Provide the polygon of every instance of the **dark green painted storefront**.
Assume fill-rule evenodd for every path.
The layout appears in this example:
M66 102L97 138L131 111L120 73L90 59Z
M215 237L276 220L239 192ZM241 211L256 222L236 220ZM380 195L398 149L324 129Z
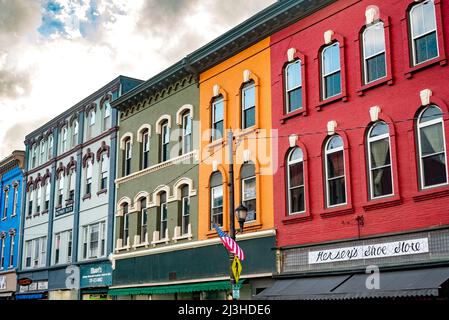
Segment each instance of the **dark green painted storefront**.
M113 273L113 287L119 286L123 288L137 286L144 284L150 284L156 287L158 282L165 285L171 281L177 284L183 281L187 281L198 280L199 283L204 279L217 278L229 275L229 260L227 252L222 243L218 244L170 252L143 256L126 259L116 260L115 269ZM246 259L242 262L243 268L241 279L245 279L245 275L251 275L273 273L275 272L275 236L239 241L239 244L245 253Z

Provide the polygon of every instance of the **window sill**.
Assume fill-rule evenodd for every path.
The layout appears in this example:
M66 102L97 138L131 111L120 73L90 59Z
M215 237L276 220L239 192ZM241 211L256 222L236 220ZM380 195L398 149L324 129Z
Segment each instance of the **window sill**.
M340 94L340 95L324 100L320 101L315 108L316 108L317 111L321 111L321 108L329 104L335 103L340 101L345 102L349 101L346 94Z
M280 123L283 124L289 120L296 117L303 116L307 116L307 111L303 108L296 110L292 112L285 114L284 114L280 120Z
M66 200L65 204L66 202L66 206L68 206L74 204L74 200Z
M11 218L13 218L17 216L17 214L13 214L12 216L11 214Z
M26 220L31 220L32 218L32 216L31 215L27 215L26 218Z
M145 242L144 243L134 244L133 247L135 249L140 248L144 248L142 247L148 248L150 244L151 243Z
M165 239L161 239L156 241L152 241L151 244L151 246L152 244L154 248L156 245L166 243L164 244L169 244L170 240L171 239L167 238Z
M355 211L353 207L349 205L342 205L342 206L326 209L319 215L323 218L330 218L345 215L353 214Z
M236 132L235 136L237 140L238 139L241 139L246 136L253 134L255 134L259 133L259 129L257 127L253 126L252 127L244 129L240 129L240 131Z
M129 251L131 248L132 247L128 245L123 247L117 248L114 250L117 252L122 251L126 251L124 250Z
M41 213L42 215L50 213L49 212L49 210L46 210Z
M399 197L401 196L392 196L384 198L373 200L367 202L363 205L362 206L363 208L366 212L376 210L392 207L401 205L403 203L401 198Z
M260 230L262 228L262 224L260 223L256 220L257 221L247 222L245 223L243 233L244 231L244 233L248 231L249 232ZM237 232L239 227L237 222L236 226L235 224L236 230L236 235L241 233L239 233Z
M107 189L103 189L97 192L97 196L101 195L102 194L107 194Z
M34 217L40 216L40 212L37 212L33 214L33 218Z
M377 80L368 84L362 85L357 91L357 92L359 96L363 96L367 90L383 85L388 84L386 85L390 86L394 84L392 76L388 76Z
M184 234L186 235L182 235L178 237L173 237L172 239L174 243L175 241L175 243L180 240L191 240L193 239L193 235L191 234Z
M55 207L55 210L62 209L62 205L59 205Z
M299 213L297 214L293 214L288 216L281 220L284 225L294 224L297 223L310 221L312 220L312 216L309 214L303 213Z
M220 146L224 145L224 138L221 138L217 140L211 142L206 146L208 151L210 152L214 149Z
M84 195L82 199L84 201L88 199L91 199L91 194L90 193L85 195Z
M6 217L4 217L0 220L4 221L8 218Z
M428 189L420 191L419 193L412 197L414 201L415 202L419 202L440 198L445 197L449 197L449 189L447 185L446 185L442 191L440 186L435 188L437 189Z
M408 67L404 73L405 77L408 79L412 78L413 74L428 67L438 64L441 66L445 66L447 64L447 60L445 56L441 56L443 57L438 57L412 67Z

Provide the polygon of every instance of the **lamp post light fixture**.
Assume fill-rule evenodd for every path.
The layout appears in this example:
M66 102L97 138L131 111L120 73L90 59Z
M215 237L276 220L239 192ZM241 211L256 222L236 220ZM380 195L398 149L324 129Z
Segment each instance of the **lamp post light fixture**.
M239 224L240 230L239 228L239 233L243 233L244 224L246 220L248 212L248 209L242 204L240 204L235 210L236 216Z

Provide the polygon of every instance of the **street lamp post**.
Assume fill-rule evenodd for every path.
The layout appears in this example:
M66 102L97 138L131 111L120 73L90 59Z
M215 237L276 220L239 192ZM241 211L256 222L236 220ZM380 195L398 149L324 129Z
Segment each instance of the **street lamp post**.
M228 185L229 189L229 208L230 230L230 236L235 242L236 238L236 233L234 219L234 210L235 206L234 201L234 177L233 142L233 133L231 129L228 132L228 138L229 166L229 181ZM239 224L240 229L240 233L243 233L243 229L247 214L247 208L241 203L238 208L235 209L235 213L237 217ZM231 292L232 292L236 284L234 276L232 269L232 265L234 258L234 254L230 252L229 255L229 261L230 259L229 268L230 272ZM232 293L232 299L237 300Z

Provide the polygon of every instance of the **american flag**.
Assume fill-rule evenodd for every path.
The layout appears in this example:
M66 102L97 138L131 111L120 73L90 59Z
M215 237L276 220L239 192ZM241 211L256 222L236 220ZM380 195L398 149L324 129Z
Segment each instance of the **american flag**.
M215 224L214 223L214 228L215 228L223 244L227 250L235 255L242 261L246 258L243 251L233 239L223 231L220 227Z

